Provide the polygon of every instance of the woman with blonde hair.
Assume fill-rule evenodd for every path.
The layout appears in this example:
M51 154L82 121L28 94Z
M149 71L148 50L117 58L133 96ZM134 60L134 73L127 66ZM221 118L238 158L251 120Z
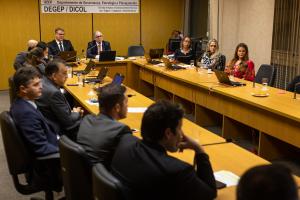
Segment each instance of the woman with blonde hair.
M253 61L252 61L249 59L248 48L246 44L245 43L241 43L237 45L233 59L232 59L226 67L225 71L229 74L231 74L235 77L246 80L253 81L255 77L255 70Z
M224 55L222 55L219 51L219 45L217 40L215 39L210 39L207 45L206 51L203 55L201 59L201 65L205 67L205 68L214 69L212 70L216 69L219 70L224 71L226 59Z

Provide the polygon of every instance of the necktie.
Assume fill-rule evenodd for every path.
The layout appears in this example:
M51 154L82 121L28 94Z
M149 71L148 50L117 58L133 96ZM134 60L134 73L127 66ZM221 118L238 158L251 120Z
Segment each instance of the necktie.
M59 42L59 47L60 51L64 51L63 47L62 42Z
M101 47L101 46L98 42L97 44L98 54L96 55L100 55Z

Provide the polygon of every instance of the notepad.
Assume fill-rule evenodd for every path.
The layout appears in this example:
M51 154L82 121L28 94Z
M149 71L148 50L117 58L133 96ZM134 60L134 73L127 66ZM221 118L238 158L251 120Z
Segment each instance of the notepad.
M215 172L214 173L215 179L226 184L227 188L229 186L235 186L237 185L240 178L240 177L233 173L229 171L223 170Z
M128 107L128 113L144 113L146 111L147 107Z

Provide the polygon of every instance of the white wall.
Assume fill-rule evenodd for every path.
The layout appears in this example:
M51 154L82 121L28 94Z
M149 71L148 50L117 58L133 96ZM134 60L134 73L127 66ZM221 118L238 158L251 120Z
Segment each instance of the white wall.
M210 38L216 38L219 40L221 52L226 55L227 61L229 61L233 56L235 48L238 43L243 42L247 44L249 48L249 57L254 61L256 70L256 72L261 64L268 64L271 60L272 38L273 27L274 9L275 0L215 0L210 0ZM219 16L218 13L218 1L219 1ZM218 24L218 15L219 17L219 27ZM217 35L219 29L219 37Z

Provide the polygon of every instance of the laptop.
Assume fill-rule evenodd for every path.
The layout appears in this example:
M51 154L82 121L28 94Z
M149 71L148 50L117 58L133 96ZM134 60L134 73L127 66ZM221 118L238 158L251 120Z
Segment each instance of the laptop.
M80 74L78 73L83 74L85 75L88 74L95 65L95 62L91 60L90 60L88 64L87 65L84 70L73 70L74 75L75 74Z
M113 80L112 79L112 84L122 85L120 84L122 84L125 77L123 77L125 76L119 73L116 73Z
M217 70L214 70L214 71L219 82L227 85L236 86L243 86L247 85L245 83L232 81L230 80L226 72Z
M116 51L101 51L99 57L99 61L115 61L116 55Z
M75 51L61 51L63 52L59 52L58 57L59 57L65 61L68 62L76 62L77 52Z
M106 67L102 67L99 73L98 74L97 78L86 78L85 81L87 83L93 82L96 83L101 83L106 76L108 71L108 68Z
M144 55L147 62L147 63L155 65L162 63L161 61L157 60L152 60L151 57L147 54Z
M149 54L151 59L158 59L162 58L164 51L164 49L162 48L158 49L151 49L149 50Z
M179 65L173 64L171 63L168 58L164 58L163 56L162 60L165 65L166 68L172 70L187 69L185 67L177 66Z

